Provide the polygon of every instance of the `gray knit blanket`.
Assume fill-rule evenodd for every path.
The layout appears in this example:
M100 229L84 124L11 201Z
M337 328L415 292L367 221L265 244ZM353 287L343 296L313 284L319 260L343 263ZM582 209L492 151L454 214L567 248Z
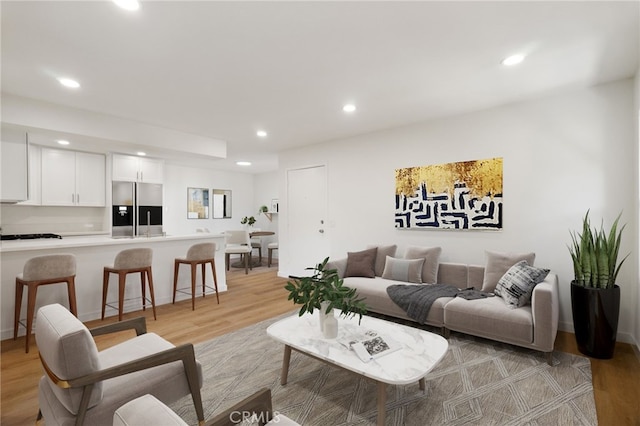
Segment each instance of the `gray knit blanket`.
M487 293L472 289L461 290L452 285L442 284L416 285L405 285L399 284L387 287L387 292L391 299L395 303L404 310L409 318L421 324L425 324L430 308L437 298L444 297L454 297L458 296L471 300L493 296L493 294Z

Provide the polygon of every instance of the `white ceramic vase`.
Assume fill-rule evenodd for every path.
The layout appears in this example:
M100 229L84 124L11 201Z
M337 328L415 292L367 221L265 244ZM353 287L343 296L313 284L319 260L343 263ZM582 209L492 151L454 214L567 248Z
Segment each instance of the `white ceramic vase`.
M325 313L328 306L329 306L330 302L326 301L322 301L323 302L320 302L319 316L319 320L320 330L324 335L324 328L326 319L329 315L333 316L333 312L332 310L329 314Z
M326 310L330 303L329 301L324 301L320 303L321 306L319 314L319 319L320 329L322 333L324 338L331 339L337 337L337 329L338 325L333 310L326 314Z

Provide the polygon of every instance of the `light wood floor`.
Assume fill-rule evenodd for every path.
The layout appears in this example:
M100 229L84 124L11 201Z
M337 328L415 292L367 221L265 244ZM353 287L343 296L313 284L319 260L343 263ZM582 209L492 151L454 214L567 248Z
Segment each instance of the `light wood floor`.
M146 313L148 330L158 334L175 344L190 342L195 344L286 312L293 312L296 308L288 299L283 287L287 280L276 276L276 268L257 268L247 276L242 270L230 271L227 275L228 291L220 295L220 305L216 304L215 295L196 299L196 310L192 312L189 300L167 305L159 306L157 312L158 320L154 321L149 309ZM591 360L597 413L600 425L640 425L640 364L631 346L619 343L613 360ZM24 337L16 341L8 340L1 342L1 414L0 423L4 426L33 424L38 410L37 385L41 373L37 349L34 342L28 355L24 353ZM572 334L559 332L555 349L579 355ZM114 336L102 337L98 340L98 347L104 348L131 336L125 332ZM103 321L91 321L86 324L90 327L115 321L118 317L112 317ZM139 316L141 312L126 314L126 318Z

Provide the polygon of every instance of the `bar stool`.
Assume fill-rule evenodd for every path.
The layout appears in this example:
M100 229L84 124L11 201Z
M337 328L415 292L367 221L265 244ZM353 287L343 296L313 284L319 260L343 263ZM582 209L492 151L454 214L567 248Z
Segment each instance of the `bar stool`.
M268 267L270 267L272 262L272 260L273 250L277 250L278 248L278 242L273 242L268 244Z
M174 264L173 303L175 305L176 297L176 292L188 293L177 288L179 269L180 264L186 264L190 265L191 273L191 288L192 310L195 310L195 293L196 271L197 265L201 265L202 277L202 296L205 297L206 293L206 288L214 289L218 304L220 303L218 290L216 269L215 264L215 259L216 243L199 243L191 246L188 250L186 257L182 258L176 258ZM205 273L207 264L211 266L215 289L205 284Z
M106 302L110 274L114 273L118 275L118 320L122 321L125 287L127 274L134 273L140 273L143 312L146 310L146 302L151 301L154 319L157 319L156 315L154 291L151 266L152 264L152 249L148 248L125 249L117 254L113 266L108 266L104 267L103 277L102 312L102 319L104 319L106 306L115 307ZM148 283L150 296L150 301L146 296L146 282Z
M16 277L14 319L14 340L18 339L17 338L19 323L26 327L26 353L29 352L30 339L33 321L38 286L60 283L66 283L70 310L77 318L77 310L75 290L76 258L71 254L58 254L35 257L28 260L23 267L23 272ZM26 324L22 323L20 319L23 292L25 285L28 290Z

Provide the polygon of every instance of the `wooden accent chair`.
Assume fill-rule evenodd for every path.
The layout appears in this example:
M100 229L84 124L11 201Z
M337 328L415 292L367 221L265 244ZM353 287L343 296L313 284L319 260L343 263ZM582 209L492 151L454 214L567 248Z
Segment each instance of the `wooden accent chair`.
M141 317L107 325L90 330L64 307L57 303L39 308L36 329L36 339L45 375L40 379L38 392L39 404L38 422L44 418L46 425L99 425L112 424L115 411L125 403L146 394L151 394L165 403L170 404L190 393L200 425L205 422L200 390L202 383L202 367L196 359L193 345L187 344L177 347L154 333L146 333L145 317ZM137 331L135 337L101 351L97 349L93 336L122 331L130 329Z
M70 310L77 317L77 308L75 290L76 260L75 256L71 254L58 254L34 257L28 260L23 267L23 272L16 277L15 292L14 323L14 340L17 339L19 325L24 325L26 329L25 353L29 352L37 292L39 286L53 284L66 283ZM27 311L26 324L20 321L23 293L26 286L28 290L27 301Z
M193 245L188 249L186 257L182 258L176 258L174 264L173 300L174 305L176 300L176 294L178 291L187 293L186 291L178 289L178 282L179 268L181 264L185 264L190 265L191 279L191 288L192 310L195 310L195 288L197 269L197 265L201 265L202 285L202 297L205 297L207 288L215 290L218 305L220 303L218 290L216 269L215 264L215 259L216 243L199 243ZM206 286L206 267L207 263L211 265L214 287Z
M250 423L262 426L268 425L291 426L300 426L296 422L283 415L273 411L270 389L264 388L217 415L205 423L206 426L229 426L247 423L251 420L256 419ZM188 426L185 422L171 410L151 395L144 395L120 407L114 415L113 426L163 425L168 426Z
M252 268L251 255L252 249L249 232L245 230L233 230L225 232L226 239L225 256L226 270L229 271L230 265L230 258L231 254L240 254L244 262L245 272L248 275L248 269Z
M133 273L140 273L143 312L146 308L146 302L150 301L152 307L154 319L156 319L156 312L154 291L152 273L152 249L148 248L135 248L121 251L116 256L113 266L104 266L103 279L102 310L101 318L104 319L106 306L113 306L107 300L110 273L118 274L118 319L122 322L126 277L127 275ZM148 283L150 299L146 298L146 284Z

